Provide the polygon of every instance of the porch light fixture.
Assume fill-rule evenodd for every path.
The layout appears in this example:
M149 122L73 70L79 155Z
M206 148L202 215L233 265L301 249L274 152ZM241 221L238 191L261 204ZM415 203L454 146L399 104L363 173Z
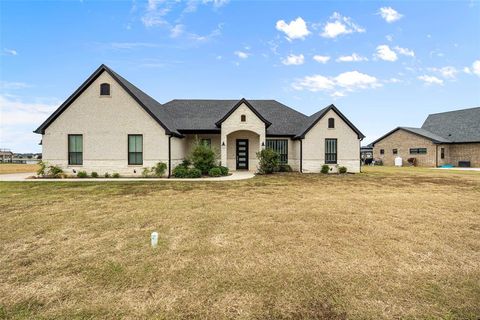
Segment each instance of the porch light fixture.
M225 142L223 140L222 145L223 146L225 146Z
M264 147L265 145L265 143L263 141L261 146Z
M136 169L134 169L133 172L136 173Z

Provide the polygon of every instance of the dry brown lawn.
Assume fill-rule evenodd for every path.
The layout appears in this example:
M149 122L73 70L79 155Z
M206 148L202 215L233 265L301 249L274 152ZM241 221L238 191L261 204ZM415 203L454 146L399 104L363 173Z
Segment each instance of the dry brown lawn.
M1 163L0 166L0 174L15 173L33 173L37 171L39 167L37 164L19 164Z
M223 319L382 319L415 318L478 319L480 315L480 174L471 172L449 172L421 169L368 168L365 174L334 176L289 174L257 177L252 180L224 182L40 182L0 183L0 317L20 319L36 318L82 319L88 318ZM160 246L154 250L149 244L150 233L155 230L160 233Z

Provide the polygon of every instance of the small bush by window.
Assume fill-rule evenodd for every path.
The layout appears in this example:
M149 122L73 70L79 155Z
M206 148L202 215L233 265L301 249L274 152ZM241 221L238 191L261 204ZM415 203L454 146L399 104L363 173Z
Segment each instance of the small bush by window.
M218 167L214 167L210 169L208 173L210 175L208 176L215 177L220 177L222 174L222 172L220 168Z
M324 174L328 174L330 170L330 166L326 164L325 164L323 165L322 165L321 169L321 173Z
M77 177L80 178L87 178L88 176L87 172L85 171L80 171L77 173Z
M269 174L273 173L278 166L280 161L280 154L272 149L268 148L256 153L258 160L259 158L259 173L262 174Z
M341 166L338 168L338 172L341 174L343 174L347 173L347 168L343 166Z
M109 96L110 94L110 84L106 83L102 83L100 86L100 95L103 96Z

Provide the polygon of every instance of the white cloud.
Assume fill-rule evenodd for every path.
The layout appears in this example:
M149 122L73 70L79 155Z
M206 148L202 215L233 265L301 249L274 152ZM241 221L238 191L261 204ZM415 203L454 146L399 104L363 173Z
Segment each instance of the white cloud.
M31 124L32 126L39 125L53 112L57 103L50 104L41 102L27 103L7 95L0 95L0 115L1 113L0 122L2 127L8 125Z
M392 23L402 18L404 16L392 8L390 7L382 7L381 9L380 7L379 13L384 20L389 23Z
M359 89L364 89L380 87L382 85L377 78L357 71L350 71L339 74L335 77L329 77L321 75L316 75L308 76L296 80L291 86L296 90L306 90L314 92L322 91L329 92L334 97L344 96L346 91L350 92Z
M320 75L315 75L311 76L307 76L294 82L292 85L294 89L298 90L302 90L304 89L315 92L320 91L333 90L335 87L335 82L331 79L327 77Z
M235 51L234 54L238 57L242 59L245 59L249 57L250 53L249 53L242 51Z
M398 59L397 54L393 51L392 51L388 45L379 45L376 50L377 50L376 56L381 59L387 61L395 61Z
M361 73L357 71L352 71L348 72L345 72L335 77L335 80L338 85L345 88L350 91L354 89L361 88L359 89L373 88L381 86L377 78L366 74Z
M353 55L345 56L341 56L335 60L338 62L353 62L368 61L368 59L355 53L351 54Z
M218 8L225 5L230 1L228 0L202 0L203 4L211 4L216 8Z
M385 37L387 41L392 42L393 40L393 35L388 35Z
M470 71L469 67L464 67L463 70L463 72L467 74L471 74L471 69Z
M413 50L406 48L404 48L397 46L394 48L399 54L412 57L416 56Z
M287 24L284 20L277 21L276 25L276 29L285 33L287 40L292 41L290 40L297 39L303 39L311 33L308 29L305 21L300 17L299 17Z
M424 75L422 76L416 77L427 85L437 84L438 85L443 85L443 80L440 79L434 76Z
M477 61L474 61L472 65L472 69L473 73L477 75L478 76L480 76L480 60L475 60Z
M288 55L284 60L283 58L282 63L285 65L300 65L304 63L304 55L302 54L298 55L290 54L292 55Z
M331 59L330 56L315 55L314 54L313 59L316 61L320 63L326 64L324 63L326 63Z
M18 52L16 50L4 48L3 51L3 55L7 55L14 56L18 55Z
M0 81L0 89L5 90L9 90L22 89L32 87L29 84L21 82L16 82Z
M447 67L437 68L428 68L430 71L438 73L444 78L449 79L455 79L458 72L458 71L455 67L451 66L445 66Z
M343 16L336 12L330 17L330 21L325 24L323 31L320 35L326 38L335 38L340 35L345 34L350 34L356 32L365 32L365 29L357 25L353 22L351 18Z
M172 38L176 38L183 34L185 30L185 26L181 24L177 24L172 28L170 30L170 35Z

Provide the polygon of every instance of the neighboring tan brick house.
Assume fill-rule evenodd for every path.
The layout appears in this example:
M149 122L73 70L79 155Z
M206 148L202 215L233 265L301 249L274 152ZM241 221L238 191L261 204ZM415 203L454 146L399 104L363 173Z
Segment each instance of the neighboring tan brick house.
M42 135L43 160L51 164L60 165L67 173L80 170L112 173L116 172L125 175L140 175L143 167L150 167L160 161L168 165L168 173L188 155L197 139L215 149L219 156L219 162L231 170L256 170L258 165L257 152L265 148L271 148L279 152L281 163L290 165L293 170L303 172L319 172L322 165L328 164L334 172L338 166L345 166L349 172L360 172L360 142L365 136L332 104L309 117L275 100L181 100L177 99L161 104L106 66L102 64L35 132Z
M416 166L435 167L447 164L455 166L463 166L480 167L480 108L472 108L434 114L428 116L421 128L401 127L397 127L372 143L374 149L373 154L375 159L381 159L384 165L392 166L397 156L401 157L405 166L408 158L416 158Z

